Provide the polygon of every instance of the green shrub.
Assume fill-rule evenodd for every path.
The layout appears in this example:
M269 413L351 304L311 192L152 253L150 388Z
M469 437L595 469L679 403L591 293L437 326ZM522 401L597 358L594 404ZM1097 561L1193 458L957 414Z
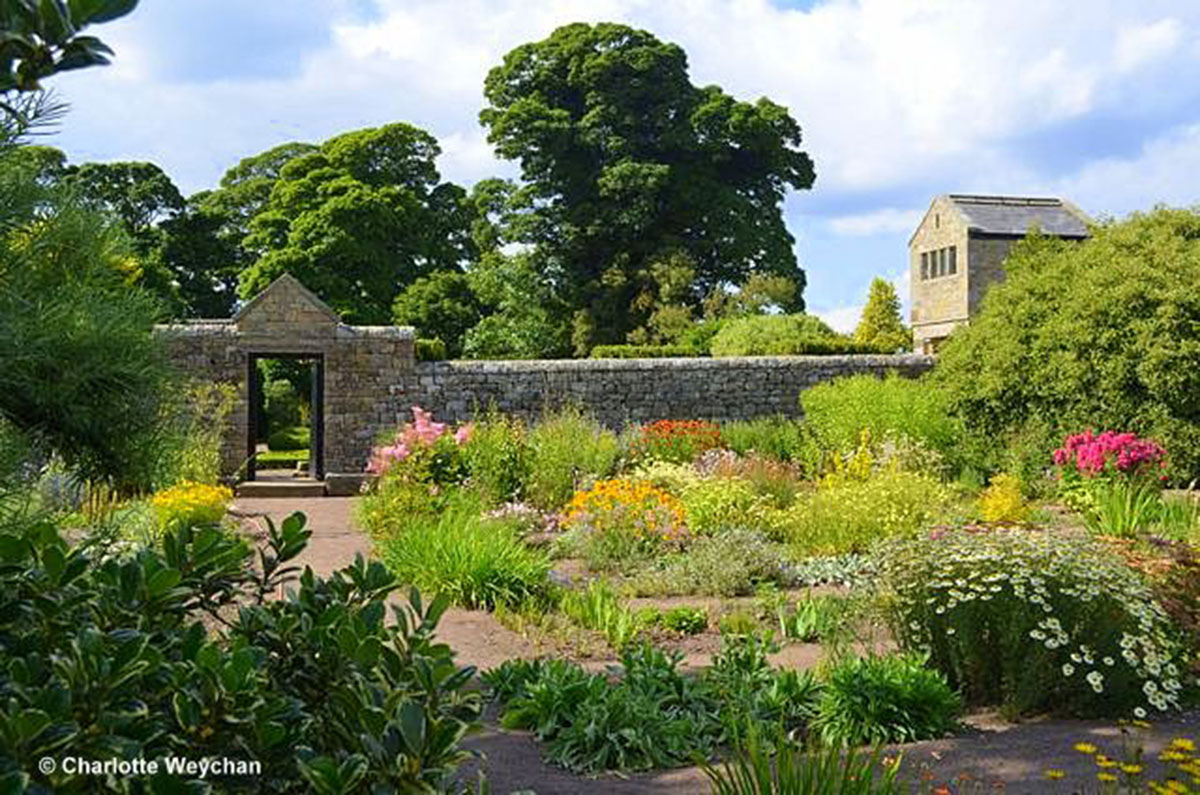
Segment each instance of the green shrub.
M958 727L956 717L961 708L960 700L940 673L926 668L921 657L910 654L843 659L827 672L813 727L828 744L853 746L914 741L940 737Z
M414 354L417 361L442 361L448 358L447 344L438 338L416 338L414 342Z
M791 462L806 462L810 456L811 441L806 434L804 423L781 416L723 423L721 429L722 439L725 447L744 457L752 453L776 460Z
M842 597L825 594L803 596L790 607L785 602L777 606L776 617L782 637L807 643L823 642L828 639L841 628L848 616L847 600Z
M822 449L833 451L851 450L858 446L863 429L868 430L873 441L895 440L902 437L916 441L939 454L956 469L963 465L961 425L948 410L947 396L925 379L905 378L893 373L882 379L871 375L855 375L816 385L802 392L800 398L806 424Z
M726 321L712 339L710 350L713 357L735 356L870 353L878 352L875 348L858 344L846 337L839 335L816 316L802 315L751 315Z
M889 468L862 480L849 480L822 486L816 490L800 495L790 509L777 515L774 531L783 537L797 556L815 555L838 555L853 552L866 552L877 540L899 536L911 536L929 524L948 505L949 491L933 478Z
M777 650L770 639L752 632L724 633L719 652L714 656L710 668L705 671L703 682L711 692L726 739L731 740L746 736L747 732L772 730L793 735L804 729L815 714L820 687L811 671L777 670L768 662L768 653Z
M779 548L771 544L761 532L738 530L710 537L697 539L686 552L657 561L655 567L641 572L632 579L631 586L638 595L659 596L705 594L731 597L753 593L757 584L777 579L781 570Z
M301 402L294 385L286 380L280 379L267 382L263 387L263 396L265 413L267 418L267 426L272 432L300 425L302 420Z
M1200 475L1200 299L1194 286L1200 282L1200 215L1191 210L1163 209L1095 227L1091 238L1075 244L1035 235L1013 248L1005 262L1006 279L988 290L972 323L957 330L940 350L934 379L947 391L949 409L964 419L969 430L981 443L1031 427L1042 428L1039 460L1045 462L1060 439L1081 428L1120 428L1159 440L1169 450L1171 477L1183 484Z
M662 615L661 622L665 628L687 635L693 635L702 633L708 628L708 614L704 608L683 606L678 606L668 610Z
M180 392L168 416L167 426L169 430L162 440L164 455L163 470L156 478L155 487L165 487L184 480L215 485L222 475L222 448L226 425L236 405L237 391L233 384L196 382Z
M480 488L492 502L506 502L519 496L531 470L532 458L527 442L527 435L524 425L518 420L496 412L489 412L474 422L470 437L461 449L461 456L472 484Z
M498 602L513 607L526 601L545 598L549 589L549 560L544 553L526 547L510 523L481 519L478 499L460 493L437 515L420 515L399 519L392 533L379 542L379 553L386 565L401 581L411 583L427 592L445 595L455 604L471 608L493 608Z
M615 435L577 407L567 406L544 417L529 433L528 441L531 455L525 493L530 502L543 509L557 509L569 500L574 492L592 480L605 477L614 471L621 447Z
M641 345L623 344L621 345L598 345L591 350L588 358L597 359L626 359L649 358L695 357L706 355L706 353L690 346L684 345Z
M180 753L261 762L262 775L221 777L222 793L291 793L307 789L302 781L323 778L329 786L317 792L345 792L356 788L434 791L452 784L454 769L465 755L457 743L479 718L479 696L464 689L474 672L455 666L450 648L434 642L434 629L447 603L440 600L426 606L414 590L398 622L387 613L397 583L380 564L361 560L325 579L308 572L298 579L293 564L311 536L298 513L276 527L268 523L267 545L255 556L247 543L211 527L167 532L160 548L139 547L119 556L89 543L68 547L51 524L35 521L7 525L0 537L0 650L4 663L4 701L0 705L0 779L34 791L93 792L102 781L68 772L38 773L38 759L47 756L108 759L118 748L123 758L155 759ZM163 792L203 791L213 783L195 776L165 775L153 784ZM354 773L353 780L340 778L339 765ZM284 583L296 587L280 599Z
M1089 537L1028 530L981 532L952 531L887 544L878 551L879 580L886 593L892 631L901 648L930 653L930 662L972 705L1001 705L1015 713L1043 712L1144 717L1149 710L1158 713L1178 705L1180 687L1176 648L1168 618L1138 576L1113 554L1099 547Z
M269 451L284 451L307 450L310 443L310 429L305 426L284 427L272 432L268 438L267 446Z
M683 490L679 495L686 512L688 528L693 533L699 535L710 535L726 529L739 528L763 529L767 527L773 510L769 500L759 495L750 483L740 479L730 478L708 478L696 481Z

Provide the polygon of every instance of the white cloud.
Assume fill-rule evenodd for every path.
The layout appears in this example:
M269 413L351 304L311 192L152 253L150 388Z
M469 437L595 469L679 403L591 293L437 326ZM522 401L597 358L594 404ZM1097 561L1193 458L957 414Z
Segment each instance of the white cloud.
M836 331L843 333L853 332L861 316L864 304L857 304L837 307L826 310L812 310L814 314Z
M1180 43L1183 33L1181 24L1173 18L1167 18L1151 24L1132 27L1119 32L1115 45L1114 53L1115 67L1122 72L1132 71L1146 63L1164 58L1176 49Z
M828 224L834 233L841 236L869 236L885 233L911 232L919 223L923 214L923 210L906 210L888 207L865 213L831 218Z

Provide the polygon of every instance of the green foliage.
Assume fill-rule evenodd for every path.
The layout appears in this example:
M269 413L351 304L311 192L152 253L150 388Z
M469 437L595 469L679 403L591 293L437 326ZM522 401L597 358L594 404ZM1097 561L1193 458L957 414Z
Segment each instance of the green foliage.
M289 381L280 379L267 382L263 388L264 406L268 427L272 433L290 428L299 425L302 421L301 402L294 386Z
M809 557L787 564L781 578L788 586L810 586L828 584L855 587L868 584L874 573L874 565L871 557L857 554L848 554L835 556L817 556Z
M222 778L222 792L309 792L303 781L326 780L317 792L342 792L329 779L339 768L356 770L362 786L392 791L424 791L447 786L463 754L457 743L479 717L478 696L464 690L474 670L455 666L449 648L434 642L433 632L446 601L425 605L415 590L395 621L386 612L397 583L378 563L357 562L323 580L292 565L310 537L298 513L277 528L268 522L267 544L255 559L245 541L211 528L166 533L161 549L141 548L119 557L90 542L68 547L52 525L34 519L7 524L0 539L0 673L6 699L0 706L0 777L19 791L92 792L96 779L62 772L39 774L36 761L43 756L159 758L187 749L191 755L261 761L262 776ZM164 791L203 791L206 782L166 774L154 783ZM285 582L297 588L277 599Z
M1158 713L1178 704L1180 686L1176 644L1167 618L1146 585L1122 561L1086 537L1028 530L979 533L956 531L887 544L878 551L879 582L885 590L893 633L901 648L930 653L930 662L971 705L1003 705L1012 712L1126 716Z
M689 531L699 535L710 535L725 530L741 528L764 528L768 526L773 508L768 499L760 495L748 481L735 478L711 477L696 480L679 494L685 508Z
M237 391L233 384L221 383L197 382L189 385L178 394L168 413L167 425L169 430L163 439L162 472L156 478L156 485L163 486L186 480L206 484L217 484L222 474L222 446L226 425L236 405Z
M113 51L96 37L81 33L88 25L106 22L128 14L137 6L137 0L75 0L71 2L6 2L0 10L0 29L4 32L6 46L0 52L0 93L38 91L41 87L41 80L59 72L92 66L108 64ZM3 110L11 113L11 106L4 102Z
M849 617L847 600L842 597L826 594L810 594L799 599L790 607L785 601L777 605L776 616L782 637L807 643L822 642L832 637Z
M724 632L721 646L703 680L718 705L718 719L723 729L725 740L735 740L749 732L773 730L786 735L794 735L803 730L815 714L817 701L821 688L811 671L777 670L770 665L766 655L777 649L769 638L750 632Z
M529 600L539 600L547 595L549 587L548 575L550 564L544 553L526 547L510 523L481 519L479 501L461 493L437 515L391 516L391 531L379 541L379 555L400 581L411 583L429 593L444 594L455 604L471 608L492 609L500 602L513 608Z
M724 446L742 456L753 453L780 461L806 462L811 455L811 446L802 423L783 416L758 418L751 420L722 423L721 433Z
M439 338L416 338L414 342L414 353L417 361L442 361L449 358L448 350L446 344Z
M1146 533L1158 524L1164 515L1164 503L1157 483L1137 483L1115 480L1106 480L1094 482L1089 490L1092 500L1083 515L1086 524L1090 530L1106 535L1128 538L1134 538Z
M817 490L799 495L792 507L778 515L773 524L773 532L783 537L798 556L817 554L832 555L867 551L877 541L884 538L911 536L929 524L949 503L949 491L937 481L927 476L889 468L862 480L851 480L822 486Z
M598 345L593 347L589 355L593 359L627 359L650 358L693 357L707 355L690 346L684 345L661 344L657 345L647 344L636 345L632 344L616 344L612 345Z
M292 273L350 323L379 324L390 322L397 293L420 277L456 268L474 252L468 234L471 212L463 189L440 180L434 161L440 150L433 136L407 124L397 123L338 135L314 151L291 158L280 168L266 205L252 218L244 245L260 258L240 275L240 293L245 299L259 292L282 273Z
M396 298L392 308L393 319L396 324L413 326L422 337L439 339L445 343L445 349L439 359L456 358L462 354L464 334L480 321L483 308L471 285L469 277L460 272L448 270L433 273L419 278L405 288Z
M972 435L982 440L1006 437L1030 427L1041 430L1040 462L1045 462L1061 437L1080 428L1119 428L1161 441L1169 452L1172 477L1184 483L1200 475L1200 296L1192 286L1200 281L1200 215L1188 210L1161 209L1093 228L1093 237L1077 244L1034 236L1014 248L1006 261L1006 280L989 290L970 326L957 331L941 350L935 378L947 391L950 411L962 417Z
M745 742L739 746L733 759L718 767L705 763L702 768L712 785L711 795L898 795L909 792L909 788L897 780L899 764L882 764L880 751L876 749L868 756L856 748L842 749L836 746L797 747L782 734L778 734L774 748L763 743L758 732L751 732Z
M0 322L0 415L32 440L54 451L85 480L103 480L124 489L149 487L159 464L163 409L169 390L169 372L160 342L151 333L160 308L148 294L125 283L124 273L132 261L128 238L112 220L71 200L61 189L40 187L19 153L0 153L0 191L4 196L0 214Z
M545 509L557 509L569 500L575 491L593 480L605 477L613 472L621 451L617 436L576 406L569 405L546 415L529 431L528 440L530 456L528 477L525 484L525 496L536 506Z
M696 540L685 552L656 561L653 568L640 572L632 581L631 586L639 595L660 596L704 594L733 597L752 593L756 585L777 578L780 572L778 547L770 544L762 533L750 530L736 530Z
M698 607L678 606L663 612L661 623L665 628L687 635L693 635L702 633L708 628L708 615L706 609Z
M594 580L583 591L570 591L564 594L560 603L560 609L569 618L585 628L600 631L615 650L621 651L631 644L643 628L636 615L622 604L620 599L612 588L602 581Z
M883 379L868 375L851 376L816 385L803 391L800 398L807 426L824 450L851 450L859 443L863 429L868 431L872 440L896 440L902 438L913 440L940 454L946 461L957 467L963 462L961 425L949 410L945 393L924 379L910 379L892 373Z
M827 744L851 746L914 741L941 737L956 728L961 701L941 674L925 667L923 658L911 654L843 659L828 671L813 727Z
M694 269L696 283L689 305L698 307L703 285L744 282L753 272L786 276L800 290L804 283L780 209L785 189L810 187L813 179L812 162L799 148L800 128L782 107L762 98L754 104L736 101L714 86L699 88L690 84L684 51L645 32L614 24L572 24L557 29L547 39L515 48L487 76L482 121L499 156L520 161L524 185L509 195L505 232L509 240L530 245L543 282L558 285L573 327L572 343L576 353L586 353L596 343L623 343L631 330L646 327L660 303L661 276L654 266L675 259L686 259Z
M523 359L556 358L566 356L570 349L569 310L558 295L554 285L547 283L543 267L527 252L506 255L498 251L491 251L484 254L469 274L472 288L487 309L486 316L464 336L463 357L469 359Z
M711 342L710 351L714 357L737 356L816 354L860 352L849 340L839 336L819 318L811 315L797 314L793 315L756 315L737 318L724 323Z
M532 473L532 456L527 439L526 429L520 421L494 411L489 411L474 422L470 437L462 449L462 456L472 485L483 491L492 502L504 502L519 496Z
M900 301L892 284L884 279L876 277L870 285L869 296L853 336L856 343L870 346L881 352L893 352L912 349L912 332L903 325L900 312Z
M749 611L744 609L738 609L723 614L719 620L718 624L721 635L735 638L742 637L757 636L760 629L759 623L755 616Z
M289 426L272 432L268 438L267 446L270 451L284 451L307 450L309 446L311 430L305 426Z

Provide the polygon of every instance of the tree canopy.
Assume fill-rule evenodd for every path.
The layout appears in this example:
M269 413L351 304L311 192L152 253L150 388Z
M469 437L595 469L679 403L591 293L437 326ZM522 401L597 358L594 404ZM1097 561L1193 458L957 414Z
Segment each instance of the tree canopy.
M755 272L785 276L797 286L792 312L802 309L803 279L780 208L787 189L808 189L814 181L813 161L799 148L802 131L786 109L764 98L752 103L737 101L715 86L697 87L690 82L684 50L642 31L615 24L573 24L557 29L549 38L515 48L487 75L481 120L500 156L520 162L523 183L512 195L508 239L531 246L536 270L562 294L573 311L573 344L578 353L600 342L619 342L648 319L653 301L642 300L643 311L632 309L641 294L659 292L652 266L680 253L687 257L695 271L690 304L697 305L714 287L745 282Z
M904 326L900 311L900 300L893 285L884 279L876 277L871 283L867 303L864 307L862 315L853 335L856 342L873 347L881 351L908 350L911 346L911 332Z
M292 273L352 323L387 323L391 319L393 302L400 291L418 278L442 270L459 270L472 256L470 205L465 191L456 185L441 182L434 161L440 150L433 136L410 125L399 123L339 135L316 149L290 158L282 166L266 203L250 222L244 248L261 256L239 276L242 297L252 296L284 272Z

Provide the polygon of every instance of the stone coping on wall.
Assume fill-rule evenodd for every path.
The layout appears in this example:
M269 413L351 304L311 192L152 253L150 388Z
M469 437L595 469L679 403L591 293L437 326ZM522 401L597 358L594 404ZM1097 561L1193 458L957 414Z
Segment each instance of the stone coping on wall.
M515 360L446 360L418 363L418 367L493 373L519 373L620 371L682 369L725 371L742 367L749 369L776 366L812 365L816 368L824 367L840 369L848 365L852 366L881 367L932 366L935 357L921 354L846 354L842 355L806 355L727 357L685 357Z

